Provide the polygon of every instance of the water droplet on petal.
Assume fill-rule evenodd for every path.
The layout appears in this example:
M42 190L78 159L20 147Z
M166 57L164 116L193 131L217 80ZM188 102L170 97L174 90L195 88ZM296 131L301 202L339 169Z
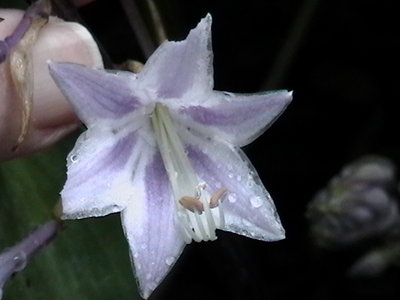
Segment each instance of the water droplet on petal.
M168 266L170 266L174 263L175 259L173 256L168 256L170 257L167 257L165 261Z
M253 208L257 208L261 207L263 203L263 199L259 196L254 196L250 198L250 202Z
M27 263L27 258L25 253L23 252L19 252L13 257L14 265L14 270L16 271L20 271L24 269L26 267Z
M233 178L235 176L231 173L229 173L228 176L229 178Z
M228 197L228 201L231 203L232 203L236 202L237 198L237 197L236 193L229 193Z
M241 175L237 175L236 180L237 178L237 180L239 183L242 179Z
M71 154L69 157L69 159L71 163L75 163L78 159L78 155L76 154Z
M233 93L229 92L223 91L223 94L228 97L232 97L235 95Z

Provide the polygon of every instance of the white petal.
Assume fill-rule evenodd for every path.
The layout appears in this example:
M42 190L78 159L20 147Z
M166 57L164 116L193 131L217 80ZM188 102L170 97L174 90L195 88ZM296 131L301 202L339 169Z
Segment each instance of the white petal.
M134 74L126 72L116 72L112 73L101 70L90 69L81 65L69 63L50 63L49 66L50 73L60 89L72 105L78 116L87 126L90 126L100 119L113 120L117 120L124 117L130 113L134 112L143 107L142 103L137 95L133 90L136 79Z
M246 236L252 238L268 241L278 240L284 238L284 231L281 224L274 204L268 192L267 192L254 168L241 150L226 143L212 140L208 140L200 136L181 129L180 134L186 146L187 151L194 168L201 180L205 182L209 190L210 194L216 193L219 189L224 188L228 190L227 198L222 202L221 207L225 216L225 228L222 229Z
M223 92L216 92L210 93L206 96L201 96L195 101L202 104L197 104L193 101L189 101L182 106L175 103L168 103L169 108L173 106L174 116L185 128L192 128L213 139L221 139L238 146L243 146L250 143L265 131L284 110L290 102L292 98L292 93L287 91L280 91L250 94L235 94Z
M61 191L64 218L81 218L95 216L101 216L122 210L135 196L137 187L132 184L132 179L143 155L149 148L154 149L154 143L149 145L149 138L143 136L150 128L145 129L146 124L139 130L114 132L112 128L105 130L101 128L91 128L81 135L74 148L68 157L68 177L62 192Z
M211 45L211 16L207 15L189 34L185 40L178 42L165 42L154 52L145 65L143 70L138 75L140 82L156 93L158 100L173 98L179 98L189 92L192 94L198 91L211 90L213 86L212 52Z
M131 258L140 287L142 296L146 299L158 285L166 275L178 258L183 250L184 244L181 232L177 225L175 216L176 212L175 204L167 175L160 155L158 152L152 155L148 155L143 159L138 167L140 169L139 176L135 176L134 185L143 187L136 192L134 201L122 212L122 220L123 226L130 248Z

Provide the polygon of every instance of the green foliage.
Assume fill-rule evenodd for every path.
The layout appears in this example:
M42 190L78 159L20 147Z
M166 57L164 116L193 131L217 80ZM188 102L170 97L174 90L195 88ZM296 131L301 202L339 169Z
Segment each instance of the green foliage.
M138 294L134 277L132 273L129 260L128 247L123 235L118 214L101 218L73 221L69 222L68 227L46 248L29 263L26 269L15 275L5 286L3 300L32 300L55 299L59 300L80 299L110 300L115 299L140 299ZM13 245L38 226L51 218L53 208L57 203L62 186L65 179L65 158L71 146L71 142L67 142L48 152L29 158L17 160L0 165L0 250Z
M3 8L12 8L25 9L27 6L27 2L23 0L0 0L0 7Z

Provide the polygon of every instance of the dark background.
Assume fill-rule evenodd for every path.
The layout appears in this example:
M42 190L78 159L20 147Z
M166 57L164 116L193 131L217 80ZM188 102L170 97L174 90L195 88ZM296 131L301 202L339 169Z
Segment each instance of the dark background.
M398 115L399 60L400 44L398 12L395 8L396 1L383 0L379 1L254 0L241 1L157 0L170 40L183 39L208 11L213 15L213 34L215 89L237 92L254 92L266 89L284 88L294 91L294 100L287 110L265 134L244 149L273 197L287 233L287 240L270 243L256 241L221 231L216 242L190 244L173 270L150 299L285 299L298 298L327 300L348 297L354 299L398 299L400 295L400 268L391 267L382 275L371 278L348 278L346 271L365 249L361 247L335 250L326 250L316 247L309 233L309 227L305 215L307 204L318 190L347 163L365 154L376 153L392 159L396 164L400 163ZM119 2L114 0L99 0L79 10L81 17L99 40L113 63L120 63L128 59L145 60Z

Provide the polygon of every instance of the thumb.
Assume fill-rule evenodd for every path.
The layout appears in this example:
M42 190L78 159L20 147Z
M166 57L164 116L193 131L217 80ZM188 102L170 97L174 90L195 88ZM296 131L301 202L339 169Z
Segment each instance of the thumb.
M102 67L101 56L97 46L89 32L82 26L76 23L67 22L51 17L49 21L40 31L37 39L30 51L30 55L33 71L33 95L31 111L31 121L26 136L22 142L15 151L16 142L21 131L21 103L14 83L11 76L11 68L15 68L8 59L0 63L0 160L5 160L35 152L51 145L80 125L69 104L54 83L48 72L47 64L48 60L80 63L92 67ZM0 24L0 40L11 35L23 16L23 12L18 10L0 10L0 17L4 19Z

